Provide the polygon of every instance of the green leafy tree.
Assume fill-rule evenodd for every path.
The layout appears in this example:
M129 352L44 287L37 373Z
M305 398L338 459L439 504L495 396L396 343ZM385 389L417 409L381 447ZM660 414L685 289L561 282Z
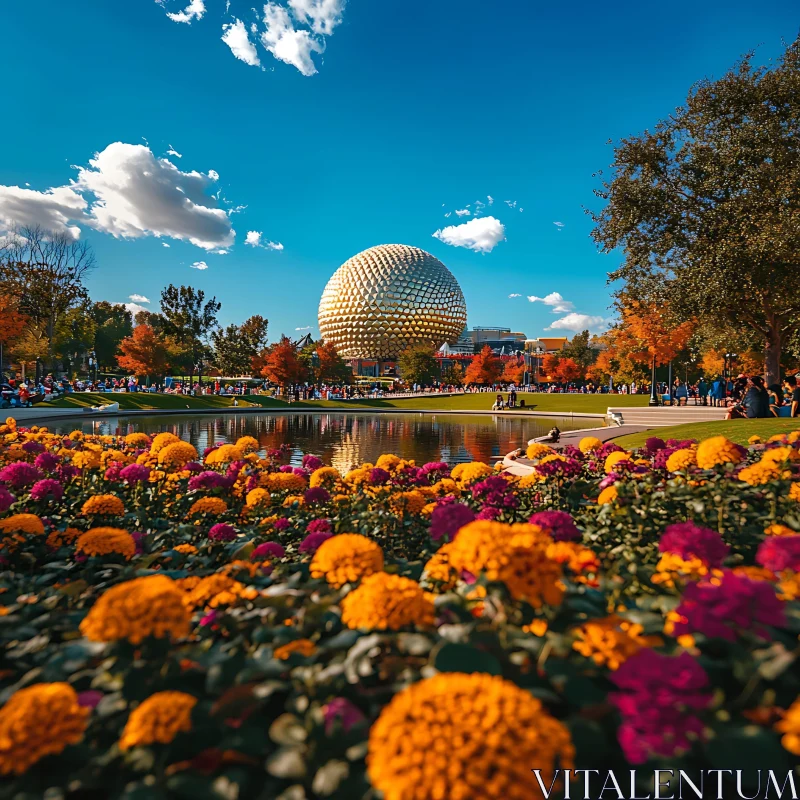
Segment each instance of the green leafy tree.
M433 345L421 343L409 346L399 355L398 364L402 378L408 383L417 383L423 385L430 385L442 376L439 363L435 356L435 350Z
M718 80L702 80L691 89L687 101L649 131L624 139L616 146L610 177L596 193L606 205L595 217L594 239L604 253L620 248L624 261L610 279L624 281L624 291L639 300L666 301L684 319L696 317L749 328L757 334L765 355L767 383L778 382L782 349L800 315L800 39L791 44L772 68L754 67L751 53Z
M459 386L463 385L464 379L464 370L462 365L459 361L454 361L442 372L442 382L447 385Z
M107 367L113 366L120 351L120 345L122 341L133 334L133 322L131 313L123 304L112 304L106 301L95 302L91 309L91 317L96 326L94 347L99 365Z
M266 346L267 338L268 321L261 316L257 315L248 319L241 325L232 324L223 329L218 329L212 332L211 341L214 352L213 358L215 364L222 374L226 376L251 375L253 358Z
M92 316L92 307L88 300L70 309L61 317L55 333L54 342L55 352L65 361L64 365L68 372L85 361L87 355L94 345L97 330L97 326Z
M592 346L592 339L588 330L585 330L580 333L575 334L572 340L567 343L559 354L565 358L570 358L581 367L584 374L588 368L596 362L599 350Z

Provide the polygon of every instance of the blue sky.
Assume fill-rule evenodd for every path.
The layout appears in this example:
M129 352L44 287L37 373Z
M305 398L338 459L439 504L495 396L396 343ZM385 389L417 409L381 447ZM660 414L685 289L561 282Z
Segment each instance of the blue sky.
M746 50L758 47L757 61L772 59L800 28L796 1L681 0L665 5L636 2L549 4L520 0L286 0L265 5L223 0L44 1L7 4L0 8L0 73L7 77L0 141L0 230L20 221L54 222L93 243L99 265L88 282L92 298L123 302L138 294L155 306L166 283L192 284L219 298L225 324L259 312L270 320L270 339L309 326L316 333L318 299L330 274L348 257L372 245L399 242L422 247L441 259L458 278L468 303L469 325L505 325L532 335L557 335L585 314L598 329L609 315L606 276L618 257L597 254L583 206L595 206L593 173L611 163L610 140L646 129L681 102L695 79L720 74ZM435 231L471 221L480 199L479 222L488 253L434 239ZM241 57L260 65L248 64L221 40L224 24ZM261 233L258 248L245 244L249 231ZM442 239L465 242L464 228ZM548 304L527 298L553 295Z

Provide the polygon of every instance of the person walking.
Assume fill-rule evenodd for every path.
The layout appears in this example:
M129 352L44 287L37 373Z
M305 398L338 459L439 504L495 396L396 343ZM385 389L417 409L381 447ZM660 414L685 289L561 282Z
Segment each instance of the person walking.
M698 390L700 401L702 406L706 406L708 402L708 396L709 388L705 379L702 375L698 384Z

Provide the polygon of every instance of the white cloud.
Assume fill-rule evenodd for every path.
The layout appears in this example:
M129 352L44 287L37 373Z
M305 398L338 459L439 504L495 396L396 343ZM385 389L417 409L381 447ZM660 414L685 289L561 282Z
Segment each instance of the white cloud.
M264 19L265 29L261 35L261 43L277 59L294 66L305 76L315 75L317 71L311 57L312 52L322 53L324 49L324 42L314 37L306 30L296 30L287 10L273 2L269 2L264 7Z
M16 186L0 186L0 229L9 229L15 225L24 226L33 226L40 225L45 229L60 233L67 233L75 239L79 238L81 229L68 223L85 219L87 201L71 187L67 186L52 188L42 192Z
M274 242L269 240L265 241L261 240L263 235L260 231L248 231L245 240L245 244L255 247L259 247L265 249L280 251L284 249L284 245L279 242Z
M493 203L494 202L494 198L492 196L488 195L487 196L488 204L491 206Z
M149 304L150 300L145 296L138 294L134 293L129 296L130 300L135 303L145 303Z
M474 218L467 222L459 225L449 226L435 232L433 236L443 242L453 246L468 248L476 252L487 253L491 252L497 244L505 238L505 229L502 223L491 215L487 217Z
M196 171L182 172L168 160L156 158L148 147L117 142L109 145L92 159L88 168L79 168L78 178L72 185L76 191L92 193L96 198L89 210L89 225L119 238L138 238L150 235L188 241L206 250L228 247L234 243L235 233L225 210L214 207L215 201L204 192L220 176L212 169L207 175Z
M199 270L204 270L208 269L208 264L204 261L198 261L191 264L190 267L191 268Z
M164 242L163 241L162 246L166 248L170 248L172 246L168 243Z
M517 206L517 202L516 200L512 201L508 200L503 201L511 208L515 208Z
M522 296L521 294L517 293L512 293L507 296L510 298L517 298Z
M558 232L560 232L565 226L564 222L556 221L552 223L554 224L552 225L556 226Z
M234 19L233 23L223 25L223 34L221 38L228 46L231 50L234 56L249 65L256 66L260 66L260 60L255 46L251 41L245 24L240 19Z
M172 145L168 145L169 149L167 151L167 155L173 156L178 158L182 158L182 155L173 148Z
M190 0L189 4L181 12L167 13L167 17L173 21L179 23L185 23L190 24L195 19L201 19L206 11L204 0Z
M125 308L135 317L137 313L150 310L145 307L134 302L129 303L124 303Z
M611 323L611 321L601 316L577 313L573 312L561 318L556 320L548 327L544 330L566 330L580 332L587 329L594 333L599 333L607 330Z
M541 302L546 305L551 306L553 313L564 313L574 311L574 304L570 301L566 301L559 292L552 292L544 297L532 296L528 296L528 300L533 303L537 302Z
M295 331L302 331L311 330L312 328L312 326L305 326L301 327L297 327L296 326Z
M448 212L444 214L445 218L449 218L452 214L452 212Z
M334 28L342 22L342 17L345 5L345 0L287 0L293 15L300 23L308 25L314 33L326 36L332 35Z
M458 217L469 216L470 214L470 210L466 208L464 209L460 209L455 211L455 212Z

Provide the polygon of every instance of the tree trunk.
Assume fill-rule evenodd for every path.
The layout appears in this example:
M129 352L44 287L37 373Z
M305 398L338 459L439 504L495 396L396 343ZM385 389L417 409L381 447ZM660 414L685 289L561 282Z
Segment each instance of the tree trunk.
M765 364L765 380L767 386L774 384L780 384L780 362L782 351L782 335L779 327L779 323L770 321L764 352Z

